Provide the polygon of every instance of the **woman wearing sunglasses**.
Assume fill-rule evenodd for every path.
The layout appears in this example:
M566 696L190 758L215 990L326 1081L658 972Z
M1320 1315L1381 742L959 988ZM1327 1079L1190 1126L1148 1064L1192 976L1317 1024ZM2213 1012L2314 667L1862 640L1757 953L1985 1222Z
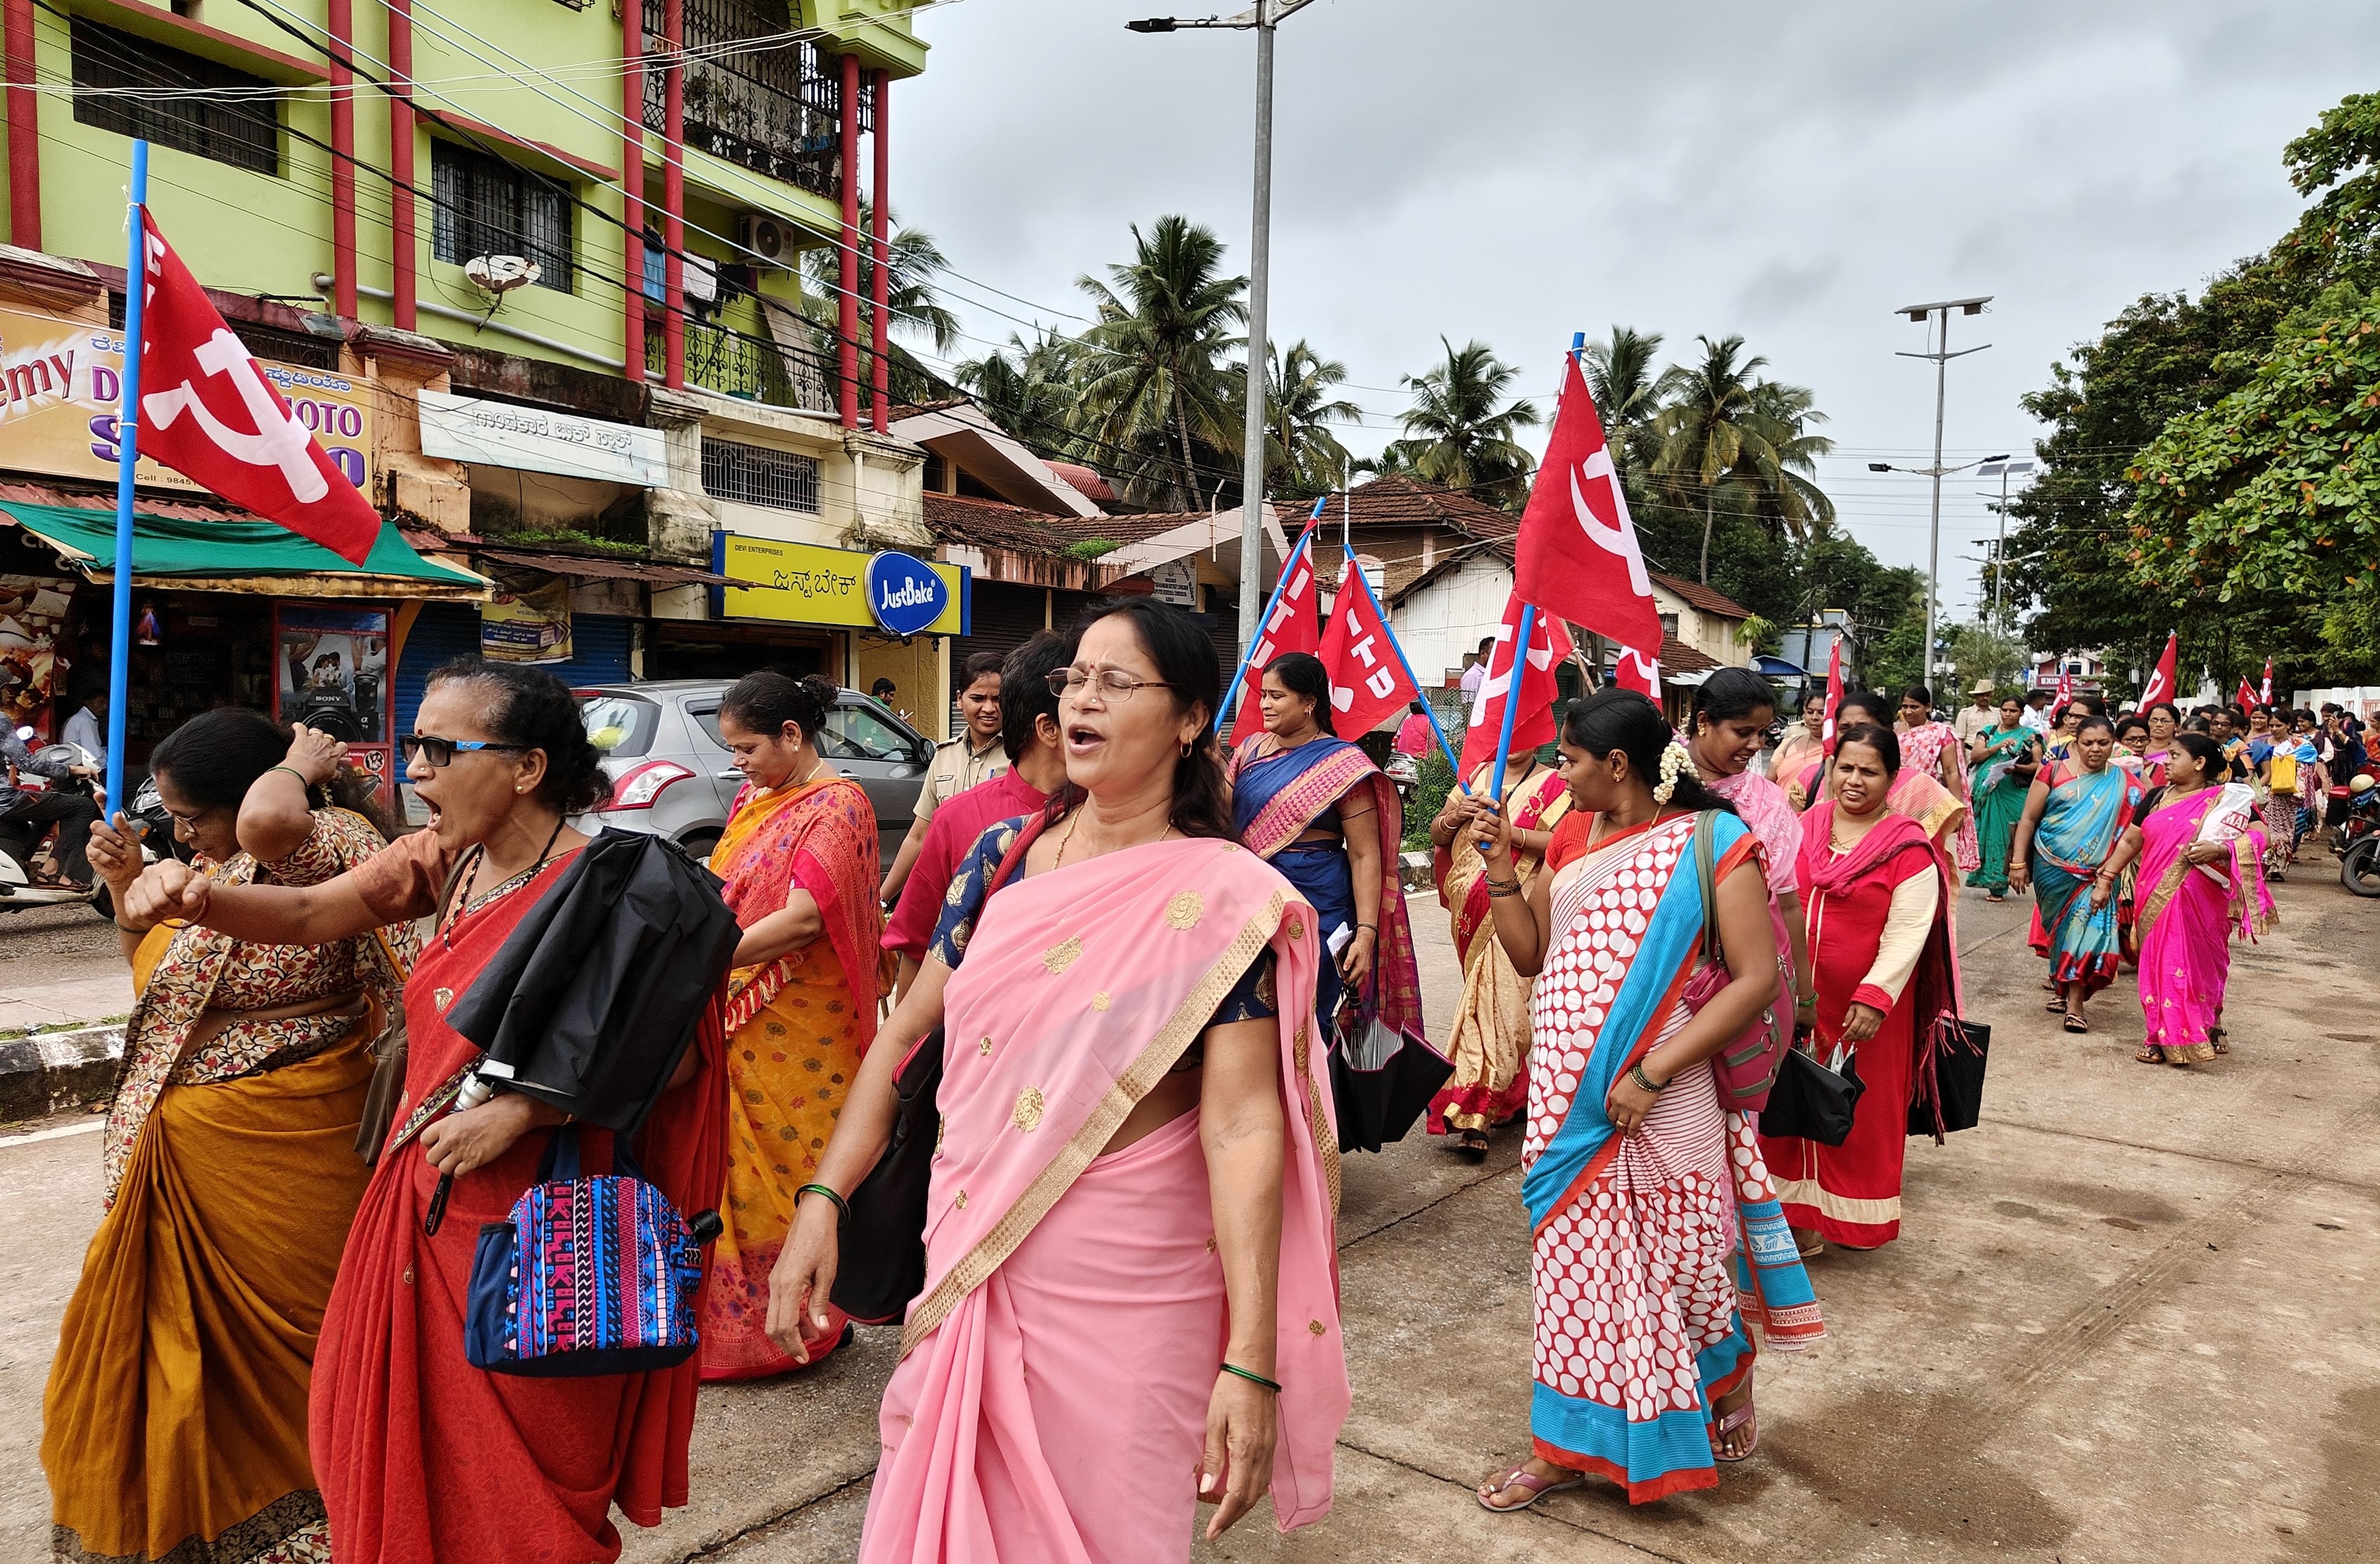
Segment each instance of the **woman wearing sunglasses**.
M545 671L463 658L432 673L412 734L401 740L408 780L430 812L430 825L334 879L306 888L217 886L174 863L152 866L127 900L136 917L180 916L240 938L310 945L432 916L438 921L405 990L409 1059L394 1128L362 1199L322 1326L310 1399L310 1453L341 1564L437 1558L615 1558L621 1545L611 1509L647 1527L686 1499L686 1458L699 1365L695 1359L661 1373L542 1378L483 1373L465 1358L464 1314L480 1225L503 1221L534 1178L561 1112L524 1094L504 1092L461 1107L457 1093L482 1056L447 1017L590 840L566 824L609 794L568 688ZM724 1091L716 1026L703 1025L644 1123L637 1145L642 1173L684 1213L715 1205L724 1182ZM612 1133L589 1124L579 1138L590 1169L611 1164ZM424 1232L434 1192L447 1177L454 1182L433 1237Z

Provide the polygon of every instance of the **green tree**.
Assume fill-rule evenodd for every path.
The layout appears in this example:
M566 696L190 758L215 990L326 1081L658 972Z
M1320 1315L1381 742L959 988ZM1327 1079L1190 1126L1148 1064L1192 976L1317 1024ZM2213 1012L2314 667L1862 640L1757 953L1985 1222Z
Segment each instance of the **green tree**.
M1081 345L1064 335L1044 332L1029 344L1013 333L1008 347L958 365L954 374L959 385L974 394L979 406L1004 429L1037 450L1060 457L1092 460L1093 465L1113 467L1085 449L1073 433L1079 407Z
M2027 648L2024 641L1982 620L1945 627L1944 632L1961 693L1978 678L1988 678L2003 689L2010 688L2027 665ZM1943 699L1944 692L1937 690L1937 703L1957 703Z
M1703 522L1698 573L1705 585L1711 580L1711 544L1722 507L1773 523L1786 535L1801 536L1832 517L1832 506L1814 483L1815 458L1831 448L1831 441L1807 433L1807 425L1824 421L1809 390L1754 379L1768 360L1760 356L1744 357L1744 338L1735 335L1716 340L1701 336L1703 361L1684 371L1655 423L1659 444L1652 463L1654 482L1674 507L1698 502Z
M962 338L959 319L941 299L935 279L949 268L948 259L929 231L900 225L897 213L888 213L887 282L888 337L928 343L937 353L947 354ZM830 335L840 330L840 247L829 244L804 253L805 313ZM938 378L898 342L888 339L888 385L895 399L915 401L929 395ZM872 354L864 346L873 340L874 260L872 247L864 238L858 253L859 377L864 387L872 382ZM864 235L872 225L872 207L863 202L859 225Z
M1353 460L1330 426L1334 422L1360 422L1361 408L1353 401L1332 397L1331 392L1345 381L1347 371L1342 362L1324 358L1301 338L1284 353L1272 348L1267 384L1268 468L1282 487L1311 496L1341 486Z
M1211 230L1177 214L1161 215L1147 233L1133 226L1134 260L1108 267L1108 283L1085 275L1076 284L1093 301L1098 321L1080 335L1087 348L1076 427L1107 446L1149 454L1156 476L1126 481L1137 498L1187 510L1208 503L1199 473L1236 448L1240 433L1230 414L1234 401L1225 358L1245 344L1232 330L1245 323L1246 277L1222 275L1223 246Z
M1664 406L1679 392L1686 373L1675 366L1656 370L1655 361L1664 338L1659 333L1645 334L1615 324L1609 339L1588 344L1582 373L1599 413L1622 485L1638 486L1658 451L1658 438L1655 426Z
M1443 336L1444 360L1418 376L1403 375L1401 382L1414 393L1414 405L1401 417L1406 437L1389 444L1375 470L1408 472L1423 481L1469 492L1481 500L1517 510L1525 501L1536 461L1516 436L1540 421L1535 404L1525 399L1507 400L1518 370L1499 360L1487 346L1474 339L1459 351Z

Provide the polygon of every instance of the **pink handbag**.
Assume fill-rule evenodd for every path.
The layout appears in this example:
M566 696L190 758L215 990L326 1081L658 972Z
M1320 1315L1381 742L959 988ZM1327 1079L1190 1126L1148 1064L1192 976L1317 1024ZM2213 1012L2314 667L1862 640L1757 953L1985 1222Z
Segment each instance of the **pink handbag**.
M1711 1059L1722 1109L1735 1112L1755 1112L1765 1106L1791 1038L1792 1008L1773 1001L1758 1020L1741 1036L1729 1042ZM1704 912L1702 948L1705 959L1689 979L1681 997L1690 1011L1697 1012L1730 981L1716 926L1715 887L1715 812L1704 811L1697 819L1692 847ZM1793 990L1789 939L1772 897L1770 906L1779 971L1779 996L1790 996Z

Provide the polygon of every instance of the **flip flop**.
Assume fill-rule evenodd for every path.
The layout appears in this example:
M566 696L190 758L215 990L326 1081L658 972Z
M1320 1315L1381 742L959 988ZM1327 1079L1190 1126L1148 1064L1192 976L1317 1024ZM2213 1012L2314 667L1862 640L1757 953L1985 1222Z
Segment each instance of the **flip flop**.
M1798 1258L1806 1261L1823 1255L1826 1250L1826 1240L1822 1237L1814 1239L1805 1247L1798 1238L1795 1241Z
M2051 1000L2046 1007L2046 1010L2050 1013L2063 1013L2066 1009L2066 1002L2061 996Z
M1718 1418L1712 1426L1710 1438L1715 1460L1732 1463L1749 1459L1757 1448L1758 1431L1754 1401L1748 1398L1735 1410ZM1751 1429L1751 1437L1740 1454L1731 1456L1720 1453L1719 1447L1722 1439L1736 1429L1749 1424Z
M1517 1466L1495 1481L1493 1491L1500 1493L1503 1489L1516 1485L1528 1490L1529 1497L1518 1503L1506 1506L1491 1505L1486 1496L1475 1491L1475 1497L1482 1508L1493 1513L1511 1513L1529 1509L1548 1495L1584 1485L1585 1479L1584 1473L1574 1473L1567 1480L1550 1480L1538 1477L1522 1466Z
M2064 1017L2063 1028L2068 1033L2082 1034L2088 1033L2090 1030L2089 1024L2082 1017L2070 1013Z

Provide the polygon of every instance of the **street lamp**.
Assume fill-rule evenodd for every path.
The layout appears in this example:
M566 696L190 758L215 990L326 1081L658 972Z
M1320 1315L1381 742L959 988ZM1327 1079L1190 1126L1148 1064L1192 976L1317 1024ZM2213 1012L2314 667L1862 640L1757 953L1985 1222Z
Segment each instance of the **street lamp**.
M1986 348L1988 344L1953 353L1948 349L1948 323L1952 311L1971 316L1982 313L1992 295L1900 307L1896 312L1912 322L1928 324L1930 344L1934 341L1935 322L1939 322L1939 346L1922 353L1900 352L1896 355L1935 361L1937 371L1937 414L1933 464L1925 470L1894 469L1888 464L1870 464L1871 470L1922 471L1933 479L1932 505L1925 633L1925 668L1929 684L1934 669L1942 476L1961 468L1946 468L1942 461L1948 360Z
M1995 508L1998 518L1998 538L1993 557L1992 627L1998 629L2005 551L2006 514L2009 499L2009 482L2011 476L2034 472L2035 465L2032 460L2010 461L2006 455L1987 458L1978 475L1986 478L1997 476L2001 480L2000 493ZM1991 497L1985 492L1982 497Z
M1244 648L1256 637L1261 603L1262 505L1265 493L1266 373L1271 164L1274 32L1280 20L1310 4L1313 0L1256 0L1253 9L1229 18L1155 18L1125 22L1127 31L1148 35L1187 30L1254 31L1257 35L1257 101L1245 440L1244 487L1239 622Z

